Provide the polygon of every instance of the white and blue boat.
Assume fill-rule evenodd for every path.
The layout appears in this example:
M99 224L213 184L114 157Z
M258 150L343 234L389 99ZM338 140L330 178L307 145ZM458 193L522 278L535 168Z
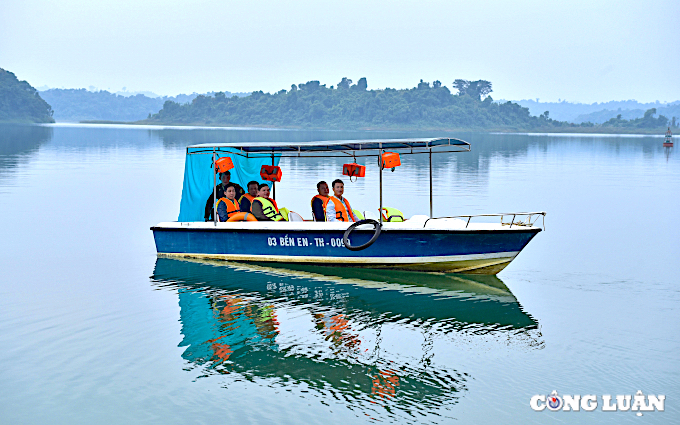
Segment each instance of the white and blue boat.
M431 138L427 139L356 140L270 144L254 143L227 143L194 145L187 148L184 182L179 220L175 222L163 222L151 227L159 256L229 260L238 262L319 264L329 266L383 268L430 272L496 274L508 265L541 229L534 225L537 219L545 216L545 212L529 212L438 217L432 217L432 155L470 151L469 143L454 138ZM402 155L421 154L430 156L430 215L417 215L400 222L386 221L381 215L375 220L367 219L356 223L303 221L203 222L203 206L215 182L214 164L219 158L230 157L235 167L232 171L232 181L243 184L258 176L262 165L276 165L281 157L342 157L352 158L369 157L382 158L387 151ZM476 217L499 217L496 223L476 222ZM382 166L380 170L380 208L382 212Z

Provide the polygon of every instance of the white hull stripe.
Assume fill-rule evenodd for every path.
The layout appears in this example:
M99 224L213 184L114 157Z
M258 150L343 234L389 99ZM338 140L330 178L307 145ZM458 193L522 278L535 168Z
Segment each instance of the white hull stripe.
M286 262L344 264L422 264L443 263L495 259L506 259L509 261L518 255L519 251L505 252L481 254L476 254L445 256L401 257L342 257L320 256L296 256L274 255L218 254L190 253L158 253L163 255L200 258L212 258L239 261Z

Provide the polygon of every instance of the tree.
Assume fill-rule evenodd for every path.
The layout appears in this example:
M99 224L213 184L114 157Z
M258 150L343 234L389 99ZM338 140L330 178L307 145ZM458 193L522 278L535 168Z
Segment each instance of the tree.
M356 84L351 87L352 89L361 91L365 91L367 88L367 79L364 77L363 77L359 79Z
M435 88L436 89L441 87L442 85L442 84L439 80L435 80L432 84L433 88Z
M477 99L480 99L485 96L492 92L492 83L488 81L484 80L479 80L472 82L470 82L468 87L466 91L471 96Z
M316 80L312 80L314 81L308 81L307 83L299 85L300 90L310 91L308 92L316 91L321 87L320 82Z
M337 84L337 88L340 89L349 89L352 83L352 80L347 78L348 77L343 77L341 81Z
M470 81L462 79L456 79L453 83L453 87L458 90L458 95L461 96L467 94L467 90L470 84Z
M420 81L416 88L419 90L425 90L430 88L430 86L428 82L424 82L423 79L420 79Z

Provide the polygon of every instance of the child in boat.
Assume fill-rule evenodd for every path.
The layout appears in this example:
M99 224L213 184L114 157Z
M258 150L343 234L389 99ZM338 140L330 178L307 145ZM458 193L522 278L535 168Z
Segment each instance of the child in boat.
M240 207L238 203L235 199L236 195L236 189L235 184L230 183L225 186L224 193L225 196L219 199L217 205L217 210L218 218L220 222L225 222L232 216L240 211Z

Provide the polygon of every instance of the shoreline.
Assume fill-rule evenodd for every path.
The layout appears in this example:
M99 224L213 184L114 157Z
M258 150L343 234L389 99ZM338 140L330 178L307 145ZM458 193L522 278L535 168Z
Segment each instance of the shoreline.
M659 128L643 129L617 127L568 127L564 128L544 127L531 129L511 128L457 128L423 127L414 128L410 127L372 127L350 128L304 127L271 126L259 125L237 125L202 123L195 123L149 122L145 120L129 122L104 120L84 120L77 123L58 122L54 124L92 124L169 127L204 128L224 128L245 129L319 131L396 131L410 132L423 131L464 132L506 134L598 134L647 135L664 135L668 127Z

